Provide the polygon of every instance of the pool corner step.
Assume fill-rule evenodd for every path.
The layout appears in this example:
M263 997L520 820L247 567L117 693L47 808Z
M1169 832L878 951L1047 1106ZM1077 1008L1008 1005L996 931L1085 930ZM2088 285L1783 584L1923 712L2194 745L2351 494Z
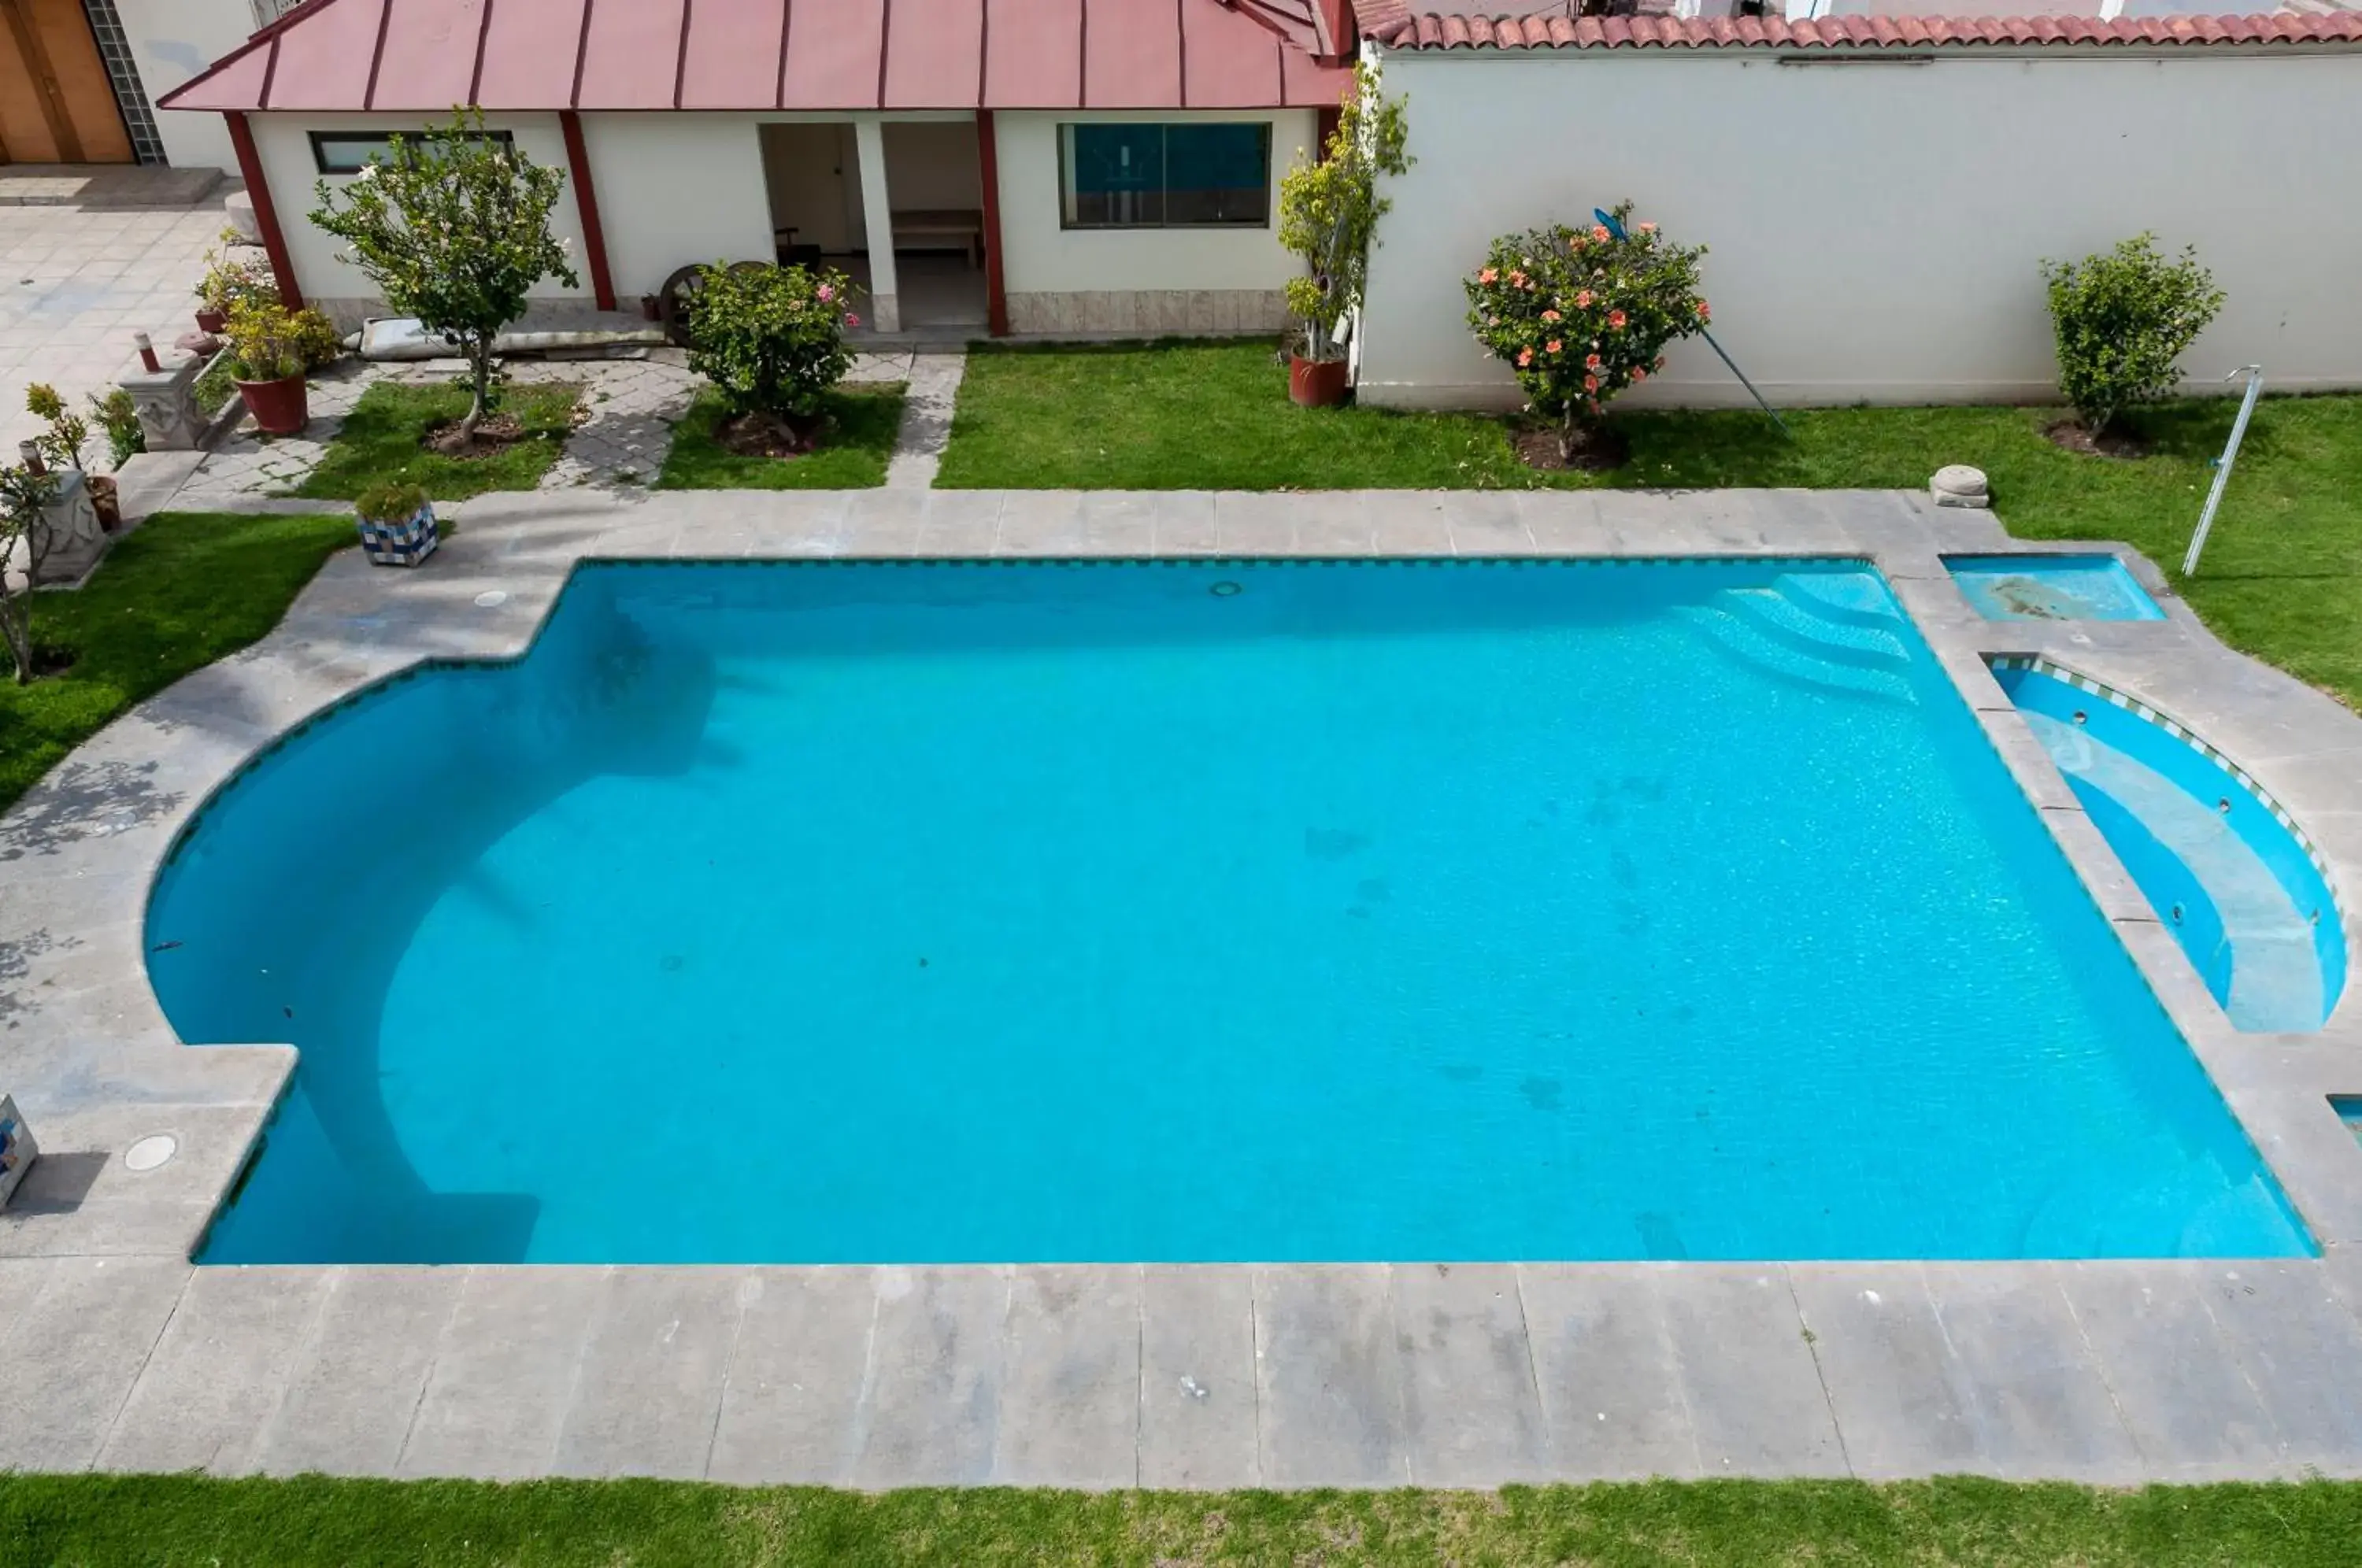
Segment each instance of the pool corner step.
M1906 619L1890 591L1871 575L1858 572L1784 572L1774 580L1772 590L1800 608L1824 619L1896 634L1907 624Z
M1754 621L1728 609L1705 604L1678 606L1677 613L1694 625L1728 656L1760 670L1801 685L1910 705L1917 701L1913 683L1900 667L1873 666L1827 657L1824 652L1796 646L1802 639L1783 639L1768 635Z
M1904 670L1911 664L1907 647L1895 630L1882 629L1830 614L1772 588L1733 588L1718 595L1723 606L1750 624L1751 629L1813 657L1870 668Z

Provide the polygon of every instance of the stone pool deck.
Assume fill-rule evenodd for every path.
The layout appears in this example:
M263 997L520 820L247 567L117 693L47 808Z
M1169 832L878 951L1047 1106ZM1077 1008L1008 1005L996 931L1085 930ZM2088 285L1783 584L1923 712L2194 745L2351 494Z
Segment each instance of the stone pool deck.
M2362 944L2362 717L2217 643L2137 557L2131 564L2169 613L2161 623L1985 623L1959 597L1938 552L2025 550L1989 516L1892 492L1153 494L955 491L640 494L590 490L486 497L456 508L458 535L414 574L335 558L262 644L186 679L83 746L0 822L0 1067L45 1153L0 1228L0 1468L340 1472L395 1475L640 1474L886 1485L989 1482L1085 1486L1456 1485L1631 1476L1981 1474L2114 1482L2362 1474L2362 1154L2327 1099L2362 1089L2362 988L2313 1035L2235 1034L1986 669L1989 656L2036 655L2153 703L2235 758L2294 815L2345 894L2348 940ZM293 1061L284 1045L182 1047L146 983L141 918L150 876L206 796L273 736L368 683L426 657L513 656L526 646L574 563L584 558L1849 555L1871 558L1887 577L2324 1248L2320 1260L2235 1262L880 1267L192 1267L187 1256L245 1161ZM159 1132L181 1146L160 1169L131 1171L123 1151ZM356 802L354 831L399 833Z

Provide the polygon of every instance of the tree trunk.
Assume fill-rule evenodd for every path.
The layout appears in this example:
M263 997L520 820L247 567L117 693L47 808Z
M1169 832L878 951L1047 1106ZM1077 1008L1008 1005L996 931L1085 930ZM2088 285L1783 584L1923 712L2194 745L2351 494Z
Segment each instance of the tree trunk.
M1570 401L1564 410L1559 439L1560 454L1562 466L1572 467L1574 463L1579 416L1576 404Z
M24 602L31 592L29 586L20 594L8 594L5 602L0 603L0 635L5 635L15 667L15 683L19 686L30 685L33 679L33 658L29 628L29 605Z
M489 386L491 370L491 353L489 340L479 340L469 346L469 356L472 376L472 399L470 407L458 426L458 437L462 446L472 440L478 427L489 413Z

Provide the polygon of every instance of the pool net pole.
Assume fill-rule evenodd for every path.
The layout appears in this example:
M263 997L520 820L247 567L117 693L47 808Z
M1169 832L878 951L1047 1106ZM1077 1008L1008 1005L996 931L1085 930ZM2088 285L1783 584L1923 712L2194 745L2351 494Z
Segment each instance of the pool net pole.
M2249 378L2244 398L2223 455L2217 459L2215 478L2181 568L2185 578L2194 575L2231 473L2237 453L2259 395L2261 381L2261 365L2249 365L2231 372L2223 379L2226 381L2244 373Z

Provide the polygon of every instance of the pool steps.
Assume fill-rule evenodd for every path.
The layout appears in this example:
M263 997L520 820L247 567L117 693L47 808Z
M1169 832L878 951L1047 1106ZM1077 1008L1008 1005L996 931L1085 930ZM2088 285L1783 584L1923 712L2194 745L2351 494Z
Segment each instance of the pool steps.
M2142 1159L2161 1174L2157 1180L2134 1187L2111 1187L2086 1181L2068 1181L2056 1189L2028 1220L2020 1253L2025 1257L2102 1258L2108 1235L2124 1233L2126 1225L2156 1234L2158 1224L2143 1217L2188 1213L2174 1256L2191 1257L2224 1256L2225 1241L2249 1233L2259 1216L2268 1216L2279 1209L2276 1198L2257 1181L2230 1187L2217 1160L2208 1154L2193 1154L2169 1139L2147 1140ZM2222 1188L2191 1213L2187 1194L2209 1185Z
M2192 951L2191 961L2217 994L2235 1026L2248 1031L2309 1030L2320 1026L2323 981L2313 926L2271 870L2224 816L2155 770L2067 722L2028 710L2026 721L2076 792L2095 811L2102 808L2087 797L2094 792L2129 816L2156 844L2188 868L2211 908L2211 925L2221 933L2212 955ZM2169 925L2180 927L2191 911L2158 911Z
M1804 685L1910 704L1917 699L1909 673L1912 659L1902 635L1905 624L1882 587L1864 574L1783 574L1771 588L1732 589L1716 594L1712 603L1680 607L1677 611L1738 659Z

